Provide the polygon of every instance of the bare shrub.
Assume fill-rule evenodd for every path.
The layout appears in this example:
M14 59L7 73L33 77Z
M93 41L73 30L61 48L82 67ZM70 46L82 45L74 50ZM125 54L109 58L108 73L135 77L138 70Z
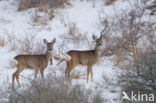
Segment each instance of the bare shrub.
M102 81L104 85L105 83L104 87L107 88L111 86L112 86L113 79L108 76L107 74L103 74L102 79L104 81Z
M154 68L156 67L155 64L155 52L156 48L155 43L156 45L155 34L156 36L155 31L156 25L155 21L151 21L144 18L147 16L151 17L149 16L151 15L147 15L145 9L146 7L147 6L139 2L141 4L139 5L130 5L133 7L129 12L125 12L116 17L119 22L115 25L118 25L115 30L122 34L121 35L117 37L120 37L121 45L124 44L124 46L121 46L124 51L125 49L125 53L127 53L127 61L128 63L123 66L122 67L123 71L122 69L121 75L119 75L119 82L122 87L122 89L128 93L131 93L131 91L134 91L134 93L140 92L141 93L152 94L156 95L155 82L156 82L154 73L156 72ZM134 62L132 63L129 62ZM149 103L151 102L146 102Z
M54 10L50 10L49 13L49 18L50 20L54 18L55 17L54 12Z
M19 12L20 11L25 10L31 8L38 7L38 10L40 11L34 11L36 12L32 15L32 19L36 24L37 22L37 26L39 24L46 25L48 20L49 20L53 19L55 15L54 14L54 9L59 8L61 8L65 6L65 4L70 5L69 1L67 0L16 0L17 2ZM39 16L38 12L41 11L42 11L48 14L49 15L48 19L46 16Z
M40 2L40 10L42 10L42 7L45 8L45 5L51 9L57 8L61 8L65 6L65 4L66 4L70 5L69 0L44 0Z
M130 10L126 11L121 11L123 12L119 13L116 11L115 11L116 13L114 17L111 17L112 23L111 28L111 32L109 33L113 34L104 40L108 41L106 42L106 46L104 50L105 52L103 53L106 55L110 55L108 54L116 55L113 57L115 57L114 59L117 64L122 64L122 66L127 65L128 62L132 64L137 64L136 60L137 61L138 61L140 56L140 52L144 51L145 49L145 47L143 47L143 41L145 44L147 35L148 33L155 29L153 27L155 24L155 22L152 23L145 20L146 16L147 15L145 10L146 6L141 2L140 1L138 6L136 2L136 4L130 4L131 6ZM102 21L101 19L101 23L102 25L104 20L105 22L105 19L104 18ZM108 52L108 53L104 53L106 52Z
M114 23L113 19L112 21L110 20L106 17L100 17L101 14L99 14L99 22L100 22L99 26L100 24L99 28L105 28L104 31L103 35L105 35L104 38L104 43L103 43L105 47L102 51L101 56L109 56L113 55L113 50L111 49L114 49L115 45L114 47L115 44L113 40L112 33L113 35L113 32L112 27Z
M71 42L72 43L74 47L80 47L80 45L84 44L88 47L91 48L94 46L92 45L91 44L91 43L88 37L88 33L86 32L83 33L79 31L79 30L75 23L70 23L68 29L67 34L69 35L63 35L63 37L64 41L69 42Z
M51 9L63 7L66 5L64 4L69 4L67 5L71 4L67 1L69 0L16 0L18 6L18 10L21 11L25 10L30 8L39 7L39 10L44 11L48 11L46 10Z
M147 4L148 2L149 6L148 4L146 8L147 9L151 11L150 14L153 15L155 14L156 10L156 1L154 0L147 0L149 1L144 0L144 3ZM149 4L149 2L150 2L150 3Z
M106 41L105 47L102 53L103 56L110 56L114 55L114 59L113 60L115 63L116 64L119 66L119 65L121 66L125 64L125 63L129 58L128 59L130 48L126 47L127 46L125 42L123 42L123 38L122 37L118 37L114 36L112 37L110 37L105 39Z
M154 52L148 52L147 54L143 54L142 57L142 61L141 59L137 62L139 62L137 66L137 67L133 65L125 67L125 71L124 69L119 77L119 82L123 89L125 91L129 94L132 90L135 93L140 92L141 94L144 93L148 94L152 94L156 95L156 86L155 86L156 81L155 77L156 78L154 74L156 73L155 66L156 68L155 57L156 53ZM152 103L150 102L145 102L148 103Z
M31 15L32 20L34 24L34 25L38 26L42 25L40 26L44 26L47 25L48 20L49 20L51 15L49 14L50 15L45 14L41 15L40 14L37 10L34 12L35 13Z
M79 71L81 70L77 71L74 70L71 74L71 80L74 79L85 79L85 72Z
M6 30L5 29L6 40L8 41L9 49L14 51L17 50L17 48L16 50L17 46L15 42L16 38L14 35L16 35L14 33L10 33Z
M7 103L45 103L49 102L51 103L55 102L56 103L102 103L103 101L103 99L100 92L95 92L90 89L85 89L85 87L81 85L77 85L69 86L65 83L64 76L64 75L55 75L56 69L55 72L51 71L45 79L44 82L38 80L36 81L31 81L31 85L26 87L25 89L20 89L16 88L12 89L13 88L9 87L5 89L1 89L0 92L1 94L0 99L0 103L2 99L3 100ZM6 98L7 98L7 100L3 99ZM30 79L28 80L30 81Z
M20 53L36 54L39 54L44 52L45 48L45 47L42 42L39 41L43 41L41 40L35 41L37 37L36 38L36 34L30 34L32 35L27 34L23 35L17 35L7 32L6 33L6 38L8 42L9 49L17 52Z
M32 14L32 19L34 23L38 23L40 21L40 17L37 11L36 10L33 16Z
M141 1L137 1L135 5L130 3L130 9L119 13L116 11L115 17L112 17L111 20L114 21L111 30L112 35L105 39L107 41L106 44L104 52L105 51L110 51L110 52L113 56L117 63L121 64L122 61L123 66L117 65L122 69L121 74L121 76L119 72L119 84L126 93L131 93L131 91L134 91L134 93L140 92L141 93L152 94L156 95L155 82L156 84L155 75L155 59L155 55L156 45L155 47L156 41L155 36L156 36L155 32L156 24L155 20L148 20L147 17L151 17L146 10L147 5L146 5ZM104 78L105 82L107 82L107 78Z
M16 0L18 6L18 10L21 11L31 8L36 7L38 7L40 3L40 0Z
M105 5L109 6L110 5L114 3L114 2L118 0L105 0Z
M15 92L14 90L11 97L10 95L9 102L15 103L19 102L26 103L34 102L32 103L45 103L49 102L54 103L52 102L59 103L89 103L88 93L89 95L90 93L89 89L88 91L83 88L82 87L78 85L73 87L74 88L68 89L68 93L65 92L64 88L60 88L53 86L49 87L51 86L45 85L44 86L41 84L35 84L35 87L27 89L28 90L25 90L20 93L15 90ZM98 102L98 103L102 103L102 102L103 101L99 99L101 99L99 95L95 95L97 96L93 96L95 97L93 98L94 102L101 101L101 102ZM95 101L94 99L96 97ZM96 98L98 97L98 99ZM90 103L92 103L91 101Z

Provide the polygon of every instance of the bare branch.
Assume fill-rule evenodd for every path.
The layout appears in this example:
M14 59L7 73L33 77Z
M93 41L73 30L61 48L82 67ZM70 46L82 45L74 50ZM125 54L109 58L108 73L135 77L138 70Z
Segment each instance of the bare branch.
M104 21L104 29L101 31L100 36L103 37L107 35L111 29L111 25L108 25L108 22L106 18ZM111 22L111 24L112 24L112 23Z

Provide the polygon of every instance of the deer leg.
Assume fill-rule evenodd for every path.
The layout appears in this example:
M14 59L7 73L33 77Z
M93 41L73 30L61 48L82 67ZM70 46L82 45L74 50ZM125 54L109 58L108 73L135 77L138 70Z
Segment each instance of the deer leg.
M44 69L40 69L40 71L43 81L44 79Z
M92 68L90 69L91 75L91 80L93 83L93 69Z
M51 57L50 62L50 64L53 65L53 61Z
M92 75L92 66L88 66L87 71L87 81L86 82L88 83L89 74L91 73L91 77Z
M21 71L22 73L23 69L22 68L18 66L16 71L17 72L13 73L12 78L12 85L14 88L14 80L16 77L16 80L20 88L20 86L19 77L18 77Z
M66 68L65 73L65 77L68 84L68 68Z
M19 75L17 75L16 78L17 84L18 82L19 87L21 87L19 80Z
M72 69L71 68L67 68L65 72L65 76L66 76L67 83L71 84L71 80L70 73Z
M19 86L20 88L21 86L19 80L19 74L24 70L22 69L18 69L18 70L16 74L16 80Z
M89 66L87 69L87 78L86 82L88 83L89 71Z
M68 74L69 84L71 84L71 80L70 73L72 69L69 69Z
M75 67L76 65L71 62L73 61L68 61L67 63L67 67L65 71L65 75L66 77L67 83L71 84L71 80L70 73Z
M67 68L65 72L66 80L68 84L71 84L70 74L71 70Z
M36 78L38 73L38 69L35 70L34 81Z
M69 72L70 66L68 61L67 63L67 67L65 71L65 75L67 83L68 84L69 84L69 80L70 76Z
M13 73L12 78L12 85L14 88L14 80L17 74L17 71Z

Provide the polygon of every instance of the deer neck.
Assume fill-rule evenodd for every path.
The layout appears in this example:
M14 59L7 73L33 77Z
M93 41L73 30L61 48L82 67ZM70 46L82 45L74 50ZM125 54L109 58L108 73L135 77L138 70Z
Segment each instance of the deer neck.
M95 58L98 60L101 54L102 48L102 46L100 45L98 46L96 46L95 49Z
M51 59L52 55L52 50L47 50L46 54L45 54L47 62L48 61Z

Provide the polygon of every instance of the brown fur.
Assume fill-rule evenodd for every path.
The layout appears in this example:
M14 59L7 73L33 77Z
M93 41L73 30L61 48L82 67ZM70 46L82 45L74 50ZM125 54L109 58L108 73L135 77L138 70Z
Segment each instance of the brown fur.
M67 69L66 67L65 73L67 81L71 83L70 76L70 72L78 65L86 65L87 67L87 82L88 84L88 79L90 72L91 74L91 81L93 81L93 73L92 66L96 63L97 63L101 53L102 43L103 37L101 36L98 40L93 34L93 38L96 42L96 46L94 50L82 51L70 50L72 51L67 52L67 53L71 58L70 60L66 60L67 64Z
M12 84L14 87L14 79L16 78L18 84L20 87L19 76L19 75L23 70L28 68L36 70L35 71L35 73L34 80L37 76L37 74L40 69L40 71L41 75L44 80L44 70L47 66L48 65L48 61L50 60L52 56L52 52L53 46L56 40L54 39L52 42L48 43L47 40L44 39L44 43L45 43L47 47L47 51L46 51L45 55L18 55L13 59L15 60L17 64L16 63L17 70L14 74L13 72L12 79Z

